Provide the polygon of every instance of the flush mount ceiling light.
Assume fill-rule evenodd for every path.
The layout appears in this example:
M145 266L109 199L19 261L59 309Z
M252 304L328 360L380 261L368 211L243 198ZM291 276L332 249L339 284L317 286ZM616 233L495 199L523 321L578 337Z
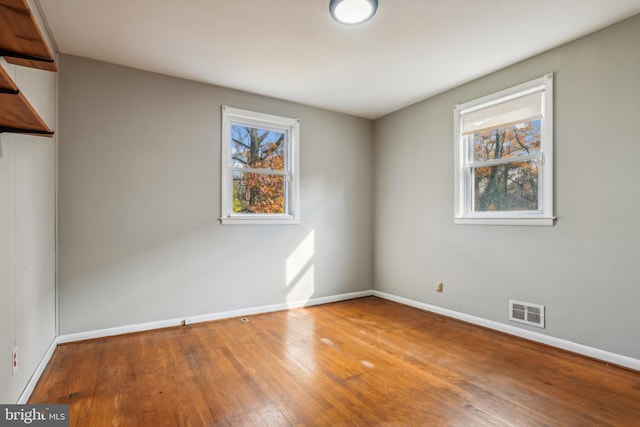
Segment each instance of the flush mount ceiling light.
M330 0L329 6L331 15L333 19L342 24L353 25L359 24L367 21L373 17L377 9L378 4L378 0Z

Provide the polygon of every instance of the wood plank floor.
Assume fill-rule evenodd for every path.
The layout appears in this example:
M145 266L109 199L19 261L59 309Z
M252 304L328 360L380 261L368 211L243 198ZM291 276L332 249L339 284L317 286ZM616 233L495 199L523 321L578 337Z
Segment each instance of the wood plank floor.
M250 316L248 323L232 319L126 335L59 346L33 394L30 403L70 403L71 426L495 426L640 426L640 373L624 369L374 297L314 307Z

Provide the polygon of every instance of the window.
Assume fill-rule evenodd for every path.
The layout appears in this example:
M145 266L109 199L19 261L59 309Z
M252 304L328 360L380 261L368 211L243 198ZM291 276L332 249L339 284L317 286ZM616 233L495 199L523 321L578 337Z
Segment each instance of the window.
M530 82L456 106L454 110L455 136L455 210L454 223L459 224L540 225L553 225L553 153L552 96L553 76L550 74Z
M294 224L299 222L299 175L298 166L299 124L298 120L222 106L222 130L221 223L226 224Z

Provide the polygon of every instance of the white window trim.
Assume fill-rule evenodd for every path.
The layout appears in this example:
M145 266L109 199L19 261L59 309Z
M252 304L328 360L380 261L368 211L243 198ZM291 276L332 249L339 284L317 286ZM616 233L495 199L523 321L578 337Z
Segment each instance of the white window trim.
M222 106L221 173L221 215L220 220L223 225L247 225L300 224L300 210L299 159L299 120L295 119L245 110L226 106ZM285 150L287 154L287 188L285 204L289 213L283 214L257 214L235 213L231 210L232 203L231 199L233 192L230 186L232 182L231 174L233 170L231 163L231 126L238 123L280 131L287 130L289 137Z
M468 225L517 225L550 226L554 225L556 219L553 214L553 74L549 73L543 77L455 106L454 111L454 192L454 223ZM503 212L466 212L469 198L468 185L465 185L466 176L464 144L462 140L461 121L461 115L507 101L537 91L544 91L543 111L544 123L542 130L542 142L541 155L542 165L540 177L542 193L539 201L540 211L531 212L527 211L519 212L515 211Z

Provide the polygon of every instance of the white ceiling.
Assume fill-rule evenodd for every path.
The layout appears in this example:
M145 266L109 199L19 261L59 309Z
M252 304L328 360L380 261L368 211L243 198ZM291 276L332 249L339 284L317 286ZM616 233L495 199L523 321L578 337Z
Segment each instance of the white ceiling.
M380 0L377 15L363 26L349 27L333 22L328 11L329 0L38 0L60 52L87 57L135 68L270 96L368 118L376 118L636 14L640 13L640 0Z

